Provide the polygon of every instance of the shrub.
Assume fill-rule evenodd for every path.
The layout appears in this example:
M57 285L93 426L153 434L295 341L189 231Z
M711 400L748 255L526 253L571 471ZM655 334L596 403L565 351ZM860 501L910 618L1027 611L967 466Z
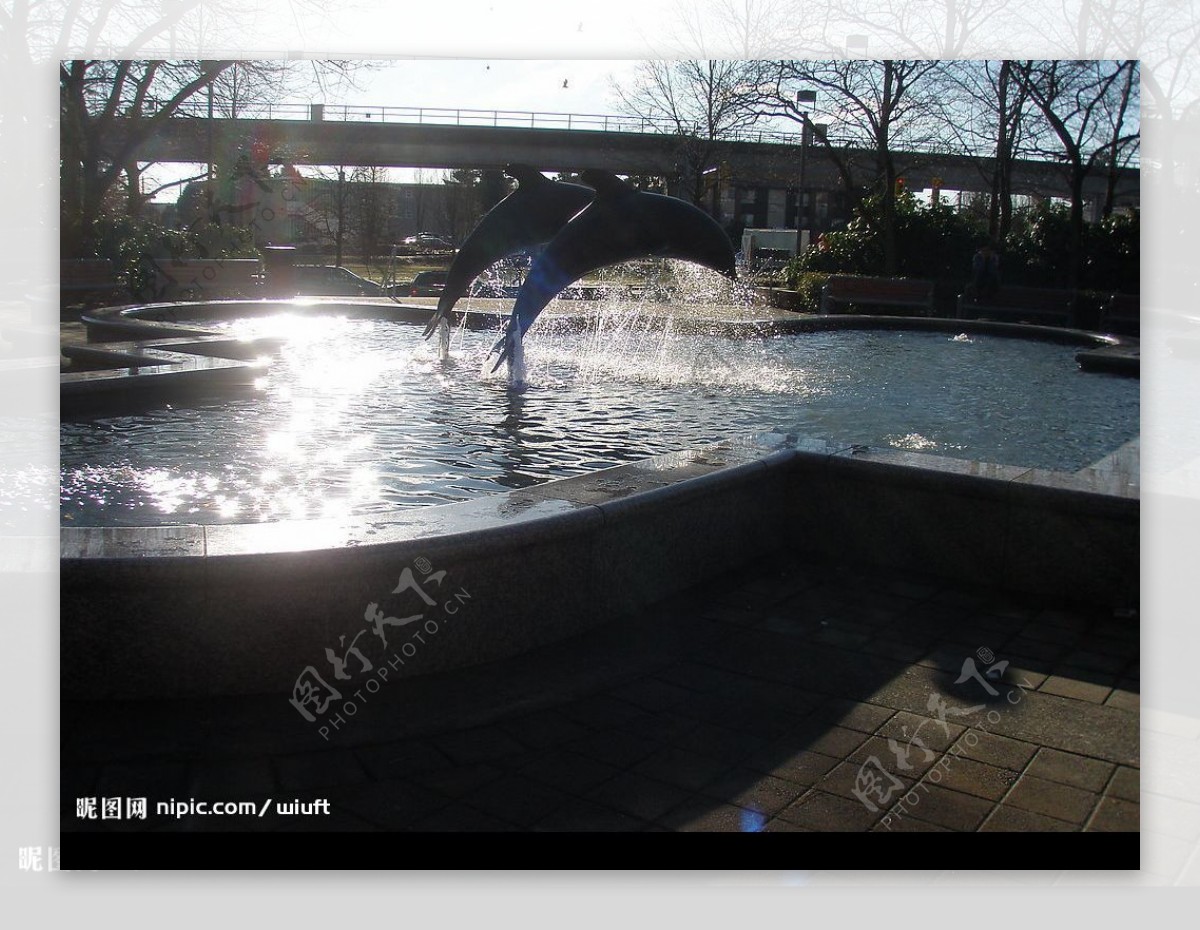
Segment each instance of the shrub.
M94 228L96 256L110 260L133 294L142 294L152 282L147 258L166 259L258 258L250 230L228 224L207 224L191 229L173 229L165 227L152 220L124 215L111 215L98 218Z

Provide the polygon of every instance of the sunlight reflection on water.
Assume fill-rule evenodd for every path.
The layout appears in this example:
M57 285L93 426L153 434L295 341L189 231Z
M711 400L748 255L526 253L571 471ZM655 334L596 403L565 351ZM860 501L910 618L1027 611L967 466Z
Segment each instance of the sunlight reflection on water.
M237 321L222 327L240 335L285 335L288 339L259 393L203 406L159 409L134 416L106 417L62 424L61 513L66 523L239 522L361 514L448 502L530 485L753 431L795 432L836 441L1073 471L1112 451L1138 433L1138 381L1079 372L1072 347L997 338L904 332L832 332L738 341L651 329L634 314L602 315L588 334L565 333L548 318L526 342L531 388L519 398L506 392L503 372L480 376L496 333L455 331L449 361L439 361L436 341L422 341L419 326L330 317L278 316Z

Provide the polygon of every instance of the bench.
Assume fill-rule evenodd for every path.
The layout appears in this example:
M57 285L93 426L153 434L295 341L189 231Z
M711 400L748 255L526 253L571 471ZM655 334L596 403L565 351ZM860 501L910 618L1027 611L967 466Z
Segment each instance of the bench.
M78 304L89 306L95 301L119 297L125 293L124 285L119 282L114 273L111 261L107 259L65 259L60 261L60 301L63 306Z
M993 294L981 300L970 292L960 293L957 303L957 319L986 319L1009 318L1021 322L1051 323L1063 326L1072 326L1075 319L1076 293L1067 290L1021 287L1001 287Z
M149 299L169 301L261 296L261 263L256 259L155 259L147 256L143 261L151 281Z
M1140 295L1121 294L1113 293L1104 303L1101 309L1099 325L1101 330L1124 335L1137 336L1140 332Z
M923 317L933 315L934 284L930 280L847 276L832 276L822 289L820 312L825 315L834 312L836 306L841 304L850 305L902 307L918 310Z

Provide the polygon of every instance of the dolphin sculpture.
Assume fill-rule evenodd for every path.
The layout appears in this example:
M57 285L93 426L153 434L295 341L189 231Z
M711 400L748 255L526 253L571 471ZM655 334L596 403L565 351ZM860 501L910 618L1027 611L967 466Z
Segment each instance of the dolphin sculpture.
M571 218L591 202L595 194L591 188L576 184L552 181L533 168L523 165L508 165L504 173L518 181L518 188L494 206L479 222L456 255L447 274L447 280L435 312L423 334L427 339L448 316L454 305L468 290L472 281L495 262L522 249L549 242Z
M609 265L644 257L678 258L698 263L735 280L736 274L734 250L726 233L712 217L688 202L672 197L640 191L609 172L588 169L581 174L582 181L596 189L593 201L571 218L536 260L519 292L504 336L492 351L501 350L493 372L514 355L520 369L521 339L548 303L564 288L590 272ZM523 373L509 376L515 386L523 380Z

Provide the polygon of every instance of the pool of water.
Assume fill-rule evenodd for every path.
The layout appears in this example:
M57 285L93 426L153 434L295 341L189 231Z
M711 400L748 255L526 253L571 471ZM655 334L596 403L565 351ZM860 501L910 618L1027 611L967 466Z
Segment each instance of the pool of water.
M260 391L215 403L64 422L61 427L60 509L64 524L149 525L259 521L359 515L444 503L569 476L735 435L771 431L994 462L1072 471L1096 461L1139 433L1137 380L1080 372L1071 346L993 337L886 331L827 332L741 340L647 331L615 319L586 334L556 332L551 320L539 325L526 342L531 388L514 396L484 360L496 334L460 331L454 335L451 361L443 363L418 326L367 320L280 315L213 326L244 335L287 335L287 341Z

